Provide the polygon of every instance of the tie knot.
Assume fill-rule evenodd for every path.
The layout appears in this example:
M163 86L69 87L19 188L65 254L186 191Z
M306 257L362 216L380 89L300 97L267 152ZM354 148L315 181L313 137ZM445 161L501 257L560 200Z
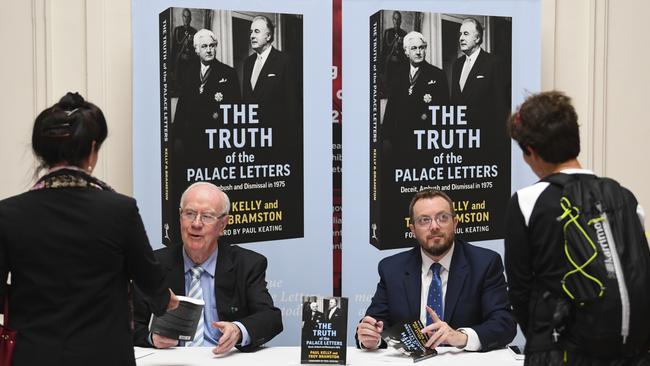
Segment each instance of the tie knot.
M442 268L440 264L436 262L431 265L430 269L434 275L438 275L439 276L441 268Z
M191 268L192 276L193 278L198 279L204 271L204 269L203 268L199 266L194 266L196 267Z

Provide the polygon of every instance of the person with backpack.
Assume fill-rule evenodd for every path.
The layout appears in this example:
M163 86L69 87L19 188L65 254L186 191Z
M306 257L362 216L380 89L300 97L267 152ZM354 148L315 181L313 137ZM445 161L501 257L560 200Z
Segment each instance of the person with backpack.
M581 147L576 113L569 97L560 92L550 91L530 96L508 120L509 135L520 145L525 161L540 179L537 183L519 190L511 197L506 214L505 266L509 287L509 296L515 316L526 338L525 365L650 365L650 252L643 228L643 211L632 193L611 179L597 177L592 171L582 168L577 158Z

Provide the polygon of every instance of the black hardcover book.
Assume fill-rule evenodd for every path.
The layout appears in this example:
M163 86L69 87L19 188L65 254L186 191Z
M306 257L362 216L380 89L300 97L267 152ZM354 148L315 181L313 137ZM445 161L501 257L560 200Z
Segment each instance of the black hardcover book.
M347 328L348 298L332 297L303 296L302 332L301 347L301 364L314 363L346 364Z
M178 296L179 302L178 308L168 311L160 317L152 315L149 325L150 332L169 338L184 341L192 341L198 325L204 305L204 301L188 297L182 296Z
M426 348L425 345L429 338L426 334L422 333L423 323L419 320L397 324L390 328L383 331L381 335L388 345L396 349L402 353L412 358L414 362L421 361L436 355L437 351L434 349Z

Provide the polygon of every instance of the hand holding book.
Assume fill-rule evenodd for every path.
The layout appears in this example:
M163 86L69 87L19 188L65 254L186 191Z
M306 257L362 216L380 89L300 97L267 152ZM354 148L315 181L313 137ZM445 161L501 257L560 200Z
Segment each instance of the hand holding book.
M195 335L198 323L201 318L201 314L205 305L204 301L184 296L177 296L172 294L170 298L170 307L174 306L173 302L178 302L176 308L167 311L166 313L159 317L152 315L149 325L149 330L151 333L153 342L153 335L157 335L175 340L191 341ZM170 343L167 341L160 341L165 344Z
M467 343L468 336L462 332L454 329L445 322L440 319L433 309L428 306L427 305L426 310L432 318L433 322L422 329L422 333L426 334L429 338L425 345L428 348L435 348L443 344L463 348Z

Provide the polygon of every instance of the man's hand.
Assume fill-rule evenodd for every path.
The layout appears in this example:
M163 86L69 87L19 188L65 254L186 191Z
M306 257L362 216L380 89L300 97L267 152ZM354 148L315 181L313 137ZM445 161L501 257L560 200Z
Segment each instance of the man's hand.
M447 323L439 319L439 318L433 309L428 306L427 305L426 310L434 321L429 325L422 329L422 332L430 336L430 338L424 346L432 349L437 347L441 344L446 344L460 348L464 348L467 343L467 335L450 327Z
M169 289L170 297L167 309L167 311L176 309L179 305L179 300L177 296L175 295L171 289Z
M368 349L374 349L378 348L381 339L381 335L380 335L383 330L383 321L379 321L369 316L365 316L362 320L357 326L356 330L358 339L363 348Z
M152 342L155 348L165 348L174 347L178 345L178 340L173 339L158 335L159 334L152 334Z
M231 349L240 341L241 337L241 332L238 326L231 322L220 321L218 322L213 322L212 325L214 328L218 328L222 334L218 341L219 345L211 351L215 354L221 354L227 352Z

